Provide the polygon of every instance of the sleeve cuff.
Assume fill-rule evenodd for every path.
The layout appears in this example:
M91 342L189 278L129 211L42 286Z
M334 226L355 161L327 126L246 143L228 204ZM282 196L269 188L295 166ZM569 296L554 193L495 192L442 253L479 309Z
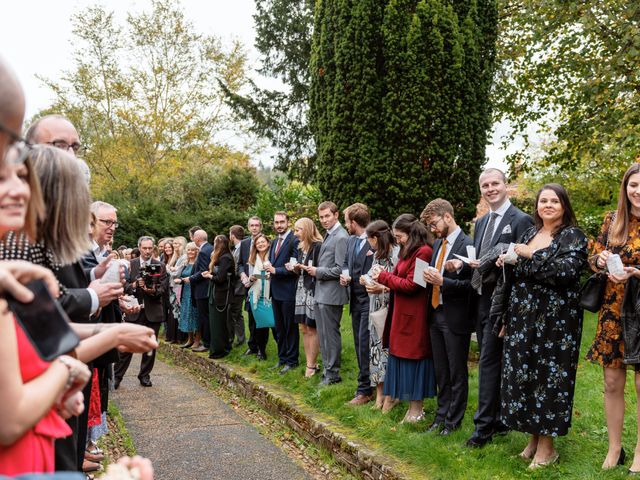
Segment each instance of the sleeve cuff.
M97 293L91 288L87 288L87 290L91 298L91 312L90 310L91 315L95 314L99 307L99 301Z
M90 281L92 281L96 280L95 271L95 267L90 270ZM95 295L95 292L94 293ZM97 299L97 296L96 297Z

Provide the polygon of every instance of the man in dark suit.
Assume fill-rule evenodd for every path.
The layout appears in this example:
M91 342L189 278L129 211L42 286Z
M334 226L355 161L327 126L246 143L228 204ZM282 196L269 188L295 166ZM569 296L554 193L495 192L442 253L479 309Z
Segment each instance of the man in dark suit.
M235 336L236 342L232 345L235 347L242 345L246 341L245 336L244 320L242 312L242 305L243 301L246 296L246 290L240 277L241 269L241 261L242 241L245 235L245 231L243 227L239 225L235 225L230 228L229 237L236 268L236 279L229 305L227 326L231 344Z
M429 430L445 436L460 428L467 405L468 393L468 374L467 363L471 334L475 326L475 318L471 307L474 294L470 285L472 270L466 263L459 269L445 269L447 260L455 258L455 254L467 257L467 246L472 246L473 242L455 222L453 206L446 200L436 199L429 203L422 212L421 219L437 237L433 247L432 268L424 271L423 278L429 284L430 334L438 391L436 416Z
M250 286L249 275L250 267L248 263L250 253L255 237L262 232L262 222L260 218L256 216L252 216L248 221L248 229L251 235L246 237L241 241L238 270L240 274L240 279L247 290ZM266 360L266 347L268 340L268 328L256 329L255 320L247 297L245 297L245 309L248 315L248 326L249 332L248 347L244 354L245 356L252 355L256 355L259 360Z
M495 267L495 262L487 262L487 256L491 255L496 245L516 242L533 224L532 218L510 203L507 193L506 176L500 169L488 168L480 175L479 182L482 196L490 206L490 212L476 221L474 232L474 244L477 260L469 263L474 270L471 282L472 288L477 292L476 327L477 337L480 348L478 408L474 416L475 430L466 443L471 447L482 447L492 440L493 435L506 432L504 425L497 419L499 402L502 350L503 340L493 333L489 315L492 296L500 270ZM480 273L479 265L491 265L490 270ZM452 268L459 268L458 260L453 260Z
M353 399L347 403L351 405L363 405L372 400L372 387L370 382L369 307L369 296L364 286L360 284L360 276L366 274L371 268L374 256L371 248L367 240L366 228L370 221L370 216L367 206L361 203L355 203L344 210L345 227L351 235L348 240L345 261L340 279L340 285L348 286L350 295L350 309L355 350L359 367L358 386ZM348 276L344 275L344 271L348 271Z
M152 258L154 243L153 237L143 236L138 241L138 247L141 253L140 257L131 261L130 274L130 281L126 283L125 288L126 293L134 295L142 307L139 312L126 315L125 320L129 322L135 323L152 328L157 338L161 323L165 321L165 312L163 306L162 297L168 286L168 277L164 265L159 261ZM141 385L145 387L151 387L150 374L153 368L155 360L155 349L150 352L142 355L141 365L138 377ZM114 385L117 389L125 374L131 361L132 354L120 352L120 358L114 370ZM156 271L151 270L155 266Z
M295 273L286 268L291 257L297 257L298 240L293 234L289 227L289 218L287 213L281 211L274 214L274 229L277 236L272 242L269 253L269 265L264 268L271 274L270 286L275 322L279 361L276 367L282 367L279 374L284 374L298 366L299 346L299 335L298 328L295 322L295 300L298 277Z
M194 268L194 273L187 279L191 286L192 296L195 300L197 310L201 344L193 347L192 350L196 352L203 352L209 350L210 340L209 313L209 279L202 276L202 272L209 270L209 266L213 249L212 245L208 241L208 234L203 230L197 230L193 235L194 242L199 249L199 251Z

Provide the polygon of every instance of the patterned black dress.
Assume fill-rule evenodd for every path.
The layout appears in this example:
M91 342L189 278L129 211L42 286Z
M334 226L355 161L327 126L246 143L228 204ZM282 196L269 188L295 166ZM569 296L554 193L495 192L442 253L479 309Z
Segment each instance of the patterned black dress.
M580 274L586 264L587 254L587 240L582 231L574 227L568 227L556 235L548 247L536 251L531 259L519 258L514 270L514 275L505 325L501 398L501 417L503 422L513 430L552 437L566 435L571 421L576 372L578 364L583 312L579 305ZM528 243L537 233L534 227L523 234L522 243Z

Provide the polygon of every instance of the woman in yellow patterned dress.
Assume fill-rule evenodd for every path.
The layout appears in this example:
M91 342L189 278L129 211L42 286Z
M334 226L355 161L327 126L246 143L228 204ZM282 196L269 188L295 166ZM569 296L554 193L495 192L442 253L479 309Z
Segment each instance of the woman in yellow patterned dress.
M604 370L605 401L604 405L607 424L609 445L607 455L602 465L603 470L624 464L624 450L621 445L621 440L625 406L624 393L626 378L626 367L623 362L624 348L622 333L621 312L626 280L633 275L640 278L640 271L632 266L640 265L640 163L634 163L624 175L619 192L617 210L606 215L600 234L595 243L593 253L589 261L591 268L595 271L606 270L606 261L610 254L619 254L625 267L625 273L619 276L609 273L602 306L599 313L596 335L592 345L587 354L587 359L602 365ZM638 439L630 472L640 472L640 431ZM640 399L640 365L635 365L635 383L637 395Z

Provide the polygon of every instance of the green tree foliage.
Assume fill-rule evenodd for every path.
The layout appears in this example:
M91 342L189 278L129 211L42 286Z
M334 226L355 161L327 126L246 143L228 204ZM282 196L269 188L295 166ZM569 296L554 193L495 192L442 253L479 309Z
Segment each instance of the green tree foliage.
M313 177L314 169L315 148L307 120L309 80L309 62L311 46L311 29L313 22L313 0L256 0L256 13L254 17L256 32L255 47L261 55L262 63L257 72L262 76L282 82L281 88L274 89L261 88L251 81L249 93L239 94L223 83L227 93L229 103L240 118L251 121L251 131L268 139L277 150L276 167L294 177L306 181Z
M323 194L341 206L360 200L370 206L375 216L391 219L401 212L420 212L428 200L440 196L450 199L461 218L469 219L473 216L478 193L476 179L484 162L491 113L488 96L493 74L496 6L492 1L454 2L435 0L390 0L384 3L370 0L320 0L316 8L311 65L310 122L317 144L317 182Z
M515 168L526 168L528 140L527 127L533 123L539 124L542 132L550 135L551 141L547 146L542 166L559 165L564 169L577 169L588 179L587 171L595 172L613 161L623 169L640 152L640 88L640 74L637 67L640 62L640 3L616 0L570 2L555 0L542 2L532 0L522 1L502 0L499 44L500 68L494 97L500 118L509 120L513 126L513 135L524 134L526 148L511 159ZM536 169L540 167L540 162L535 162Z
M73 17L74 68L62 74L61 81L45 80L57 95L53 105L41 114L53 112L66 114L77 127L88 150L84 156L92 170L92 191L94 198L111 202L118 208L123 227L118 234L130 242L142 233L160 235L185 233L185 229L196 223L216 232L225 230L232 223L245 220L243 211L255 201L258 185L254 169L250 168L248 156L224 144L221 139L242 128L232 118L218 80L234 93L244 86L246 79L246 57L239 43L224 47L216 37L198 33L186 18L177 0L151 0L149 9L137 14L129 14L121 25L113 13L100 6L91 6Z

